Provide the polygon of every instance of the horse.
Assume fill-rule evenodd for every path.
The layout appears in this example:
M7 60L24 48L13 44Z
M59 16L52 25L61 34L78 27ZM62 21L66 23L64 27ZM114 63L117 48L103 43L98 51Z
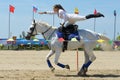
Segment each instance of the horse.
M104 42L105 46L103 49L110 50L112 50L112 46L109 43L110 38L109 40L109 38L99 33L94 32L90 30L84 29L78 29L78 32L81 39L79 40L81 41L68 41L68 47L67 49L69 50L74 49L83 48L84 51L85 61L82 66L80 70L79 70L77 75L81 76L86 75L86 73L88 70L88 68L93 61L95 61L96 57L93 52L93 50L96 46L98 44L103 44ZM33 21L33 24L32 24L26 37L27 39L29 38L30 40L31 36L32 36L36 35L40 33L43 35L44 39L48 41L48 45L50 49L50 51L46 57L46 60L48 65L51 70L52 71L56 70L55 69L51 63L50 58L52 56L55 54L54 63L58 66L62 68L64 68L70 70L70 66L66 64L66 65L62 63L58 62L61 52L62 52L63 42L58 41L58 37L56 31L57 33L57 28L52 26L51 25L47 23L42 21L38 21L38 22ZM105 40L101 43L96 40ZM102 47L104 46L102 45L101 45Z

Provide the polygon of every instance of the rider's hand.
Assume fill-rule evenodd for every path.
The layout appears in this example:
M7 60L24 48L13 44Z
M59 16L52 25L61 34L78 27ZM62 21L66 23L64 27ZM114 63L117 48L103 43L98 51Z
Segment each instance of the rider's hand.
M38 12L38 14L47 14L47 12Z
M64 23L60 23L61 26L64 27L65 21Z

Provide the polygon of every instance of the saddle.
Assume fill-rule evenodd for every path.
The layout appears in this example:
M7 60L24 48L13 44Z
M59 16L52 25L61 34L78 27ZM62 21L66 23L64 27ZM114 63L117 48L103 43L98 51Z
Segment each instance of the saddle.
M69 25L68 25L65 27L60 26L58 29L58 31L63 33L67 35L68 35L77 31L78 29L78 25L75 25L71 24Z
M65 26L67 27L62 27L62 26L58 28L58 32L62 33L62 37L66 40L63 42L63 53L65 49L66 51L67 49L68 40L72 40L70 39L76 36L78 36L78 30L77 32L78 28L78 25L75 25L71 24L69 25Z

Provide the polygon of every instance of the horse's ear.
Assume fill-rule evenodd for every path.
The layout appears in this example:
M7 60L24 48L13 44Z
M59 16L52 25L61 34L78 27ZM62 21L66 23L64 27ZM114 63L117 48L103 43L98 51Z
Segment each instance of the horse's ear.
M33 19L32 24L35 24L35 19Z

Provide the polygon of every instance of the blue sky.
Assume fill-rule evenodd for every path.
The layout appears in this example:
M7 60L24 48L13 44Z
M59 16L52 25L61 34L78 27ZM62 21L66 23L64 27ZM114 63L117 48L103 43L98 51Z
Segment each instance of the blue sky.
M85 15L93 13L95 8L98 12L99 12L103 13L105 16L105 18L100 18L96 19L96 32L102 33L106 33L106 37L107 36L112 39L113 39L113 32L114 18L113 11L116 10L117 12L117 26L116 36L118 32L119 34L120 32L120 8L119 3L120 5L120 0L0 0L0 34L0 38L7 38L8 36L8 20L9 4L14 5L15 9L15 13L13 14L11 14L11 35L13 36L17 36L18 38L22 31L27 31L30 25L31 25L32 17L32 12L33 6L36 6L38 9L38 11L51 11L54 4L61 4L65 9L68 13L74 13L74 9L76 6L79 10L80 15ZM94 24L94 19L90 19L88 20L77 22L78 26L79 24L79 28L86 29L88 29L93 30ZM35 15L35 19L37 20L41 20L47 22L52 25L53 25L53 21L52 20L53 16L51 15L40 15L36 13ZM60 21L56 15L55 17L55 26L58 27L60 22ZM41 36L38 37L42 38Z

